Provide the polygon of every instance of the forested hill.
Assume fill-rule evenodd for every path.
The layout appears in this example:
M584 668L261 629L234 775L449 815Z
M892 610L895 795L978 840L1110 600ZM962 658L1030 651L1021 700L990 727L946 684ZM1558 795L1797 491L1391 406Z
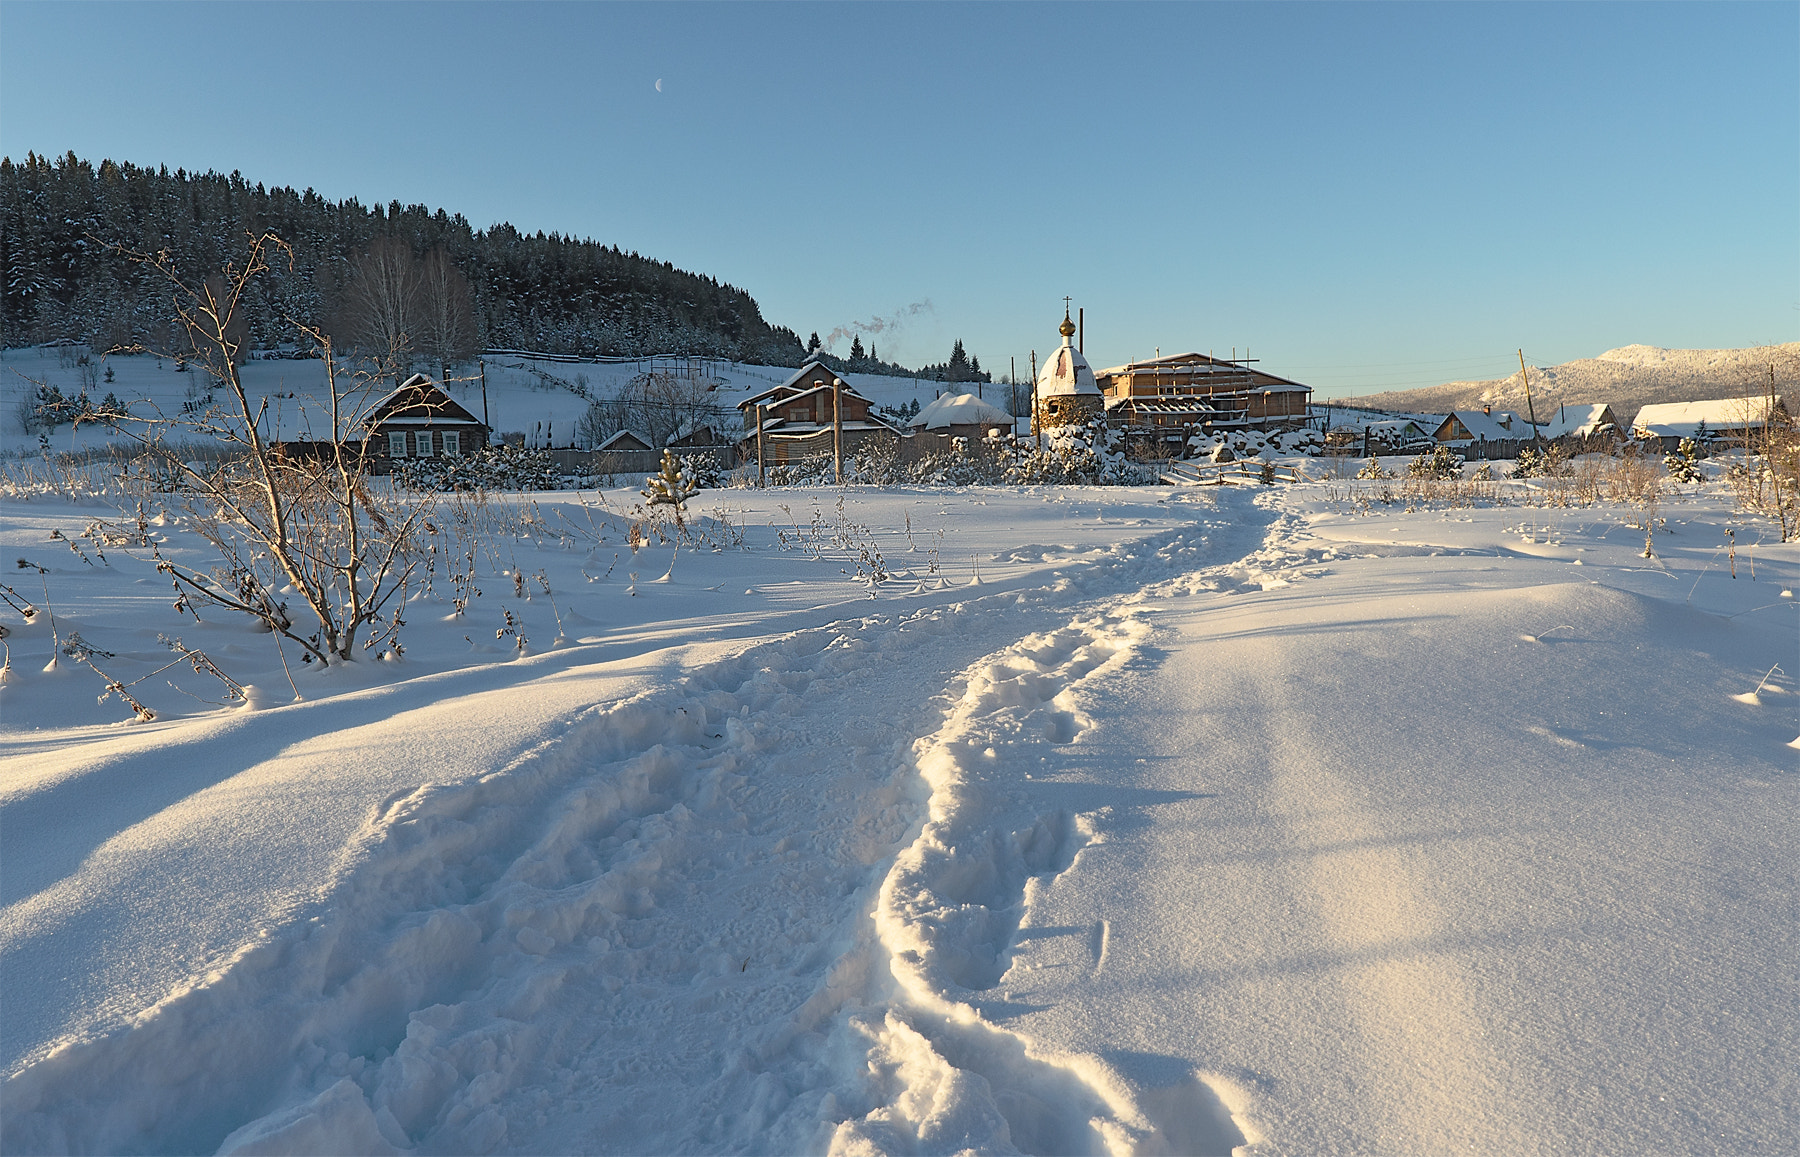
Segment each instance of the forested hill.
M138 343L161 346L169 342L169 288L157 274L121 256L112 246L171 253L184 277L198 280L245 251L247 232L273 231L292 245L295 261L263 278L248 319L253 344L270 347L295 339L284 315L322 326L341 316L361 258L389 238L402 239L420 261L438 253L466 278L474 344L611 356L680 352L775 364L797 364L804 351L794 331L768 325L750 294L715 279L594 241L541 233L526 235L506 224L476 231L464 217L418 205L365 206L354 199L333 202L313 192L250 183L238 174L172 172L105 160L96 167L71 153L62 158L0 159L0 341L7 347L70 338L108 348Z

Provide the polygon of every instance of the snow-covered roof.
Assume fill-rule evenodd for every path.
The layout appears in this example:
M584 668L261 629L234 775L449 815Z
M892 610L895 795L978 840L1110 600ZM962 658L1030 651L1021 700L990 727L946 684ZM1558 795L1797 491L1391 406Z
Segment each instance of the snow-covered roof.
M1072 345L1066 335L1063 345L1050 354L1040 371L1036 384L1036 393L1041 397L1072 395L1101 396L1091 367L1081 352Z
M1750 423L1761 423L1767 420L1771 406L1768 396L1646 405L1639 410L1632 424L1633 432L1665 437L1692 437L1703 420L1710 430L1743 429L1747 418ZM1785 409L1782 398L1778 396L1773 399L1775 407Z
M1543 427L1544 437L1553 439L1566 436L1587 437L1597 432L1601 426L1616 422L1607 403L1590 404L1562 405Z
M832 423L791 422L781 419L770 419L763 427L764 435L776 439L791 440L830 436L835 432ZM902 433L881 419L872 418L844 421L841 428L845 434L873 431L884 431L897 435ZM753 430L749 437L753 439L756 434Z
M926 406L908 422L909 428L933 430L952 426L993 424L1011 426L1014 419L1003 411L973 394L944 394Z
M455 401L436 383L426 375L419 373L411 376L369 410L361 425L372 430L379 425L412 424L440 425L453 424L484 425L475 416Z
M821 379L827 386L834 377L840 376L836 372L817 359L812 359L797 370L777 388L803 388L803 384L809 383L815 379Z
M594 449L601 451L614 450L647 450L651 448L647 440L629 430L622 429L607 438Z
M1247 389L1274 392L1311 392L1311 388L1240 362L1219 359L1194 352L1190 352L1135 361L1098 371L1098 376L1109 379L1116 378L1160 377L1171 374L1182 375L1204 379L1215 375L1228 380L1234 377L1250 379Z
M770 405L783 405L811 397L816 394L828 394L832 392L832 385L827 381L823 385L805 390L780 399ZM863 395L846 383L842 388L841 393L843 398L852 398L866 402L872 402L872 400Z
M778 385L761 391L746 398L736 404L736 408L742 411L747 411L759 404L767 404L771 405L781 398L794 395L797 391L794 387L784 385Z
M1129 408L1140 414L1154 414L1178 416L1187 415L1209 416L1221 411L1207 395L1190 394L1153 397L1137 397L1123 396L1106 399L1106 408L1109 412L1121 408Z

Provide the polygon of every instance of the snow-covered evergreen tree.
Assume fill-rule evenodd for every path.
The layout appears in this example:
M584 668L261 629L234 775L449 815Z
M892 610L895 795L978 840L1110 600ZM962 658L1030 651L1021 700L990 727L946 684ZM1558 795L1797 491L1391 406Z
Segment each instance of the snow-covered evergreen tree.
M1679 483L1698 483L1704 481L1704 475L1698 463L1698 449L1694 439L1681 439L1677 452L1665 457L1665 467L1671 479Z
M649 506L671 506L678 526L682 524L686 501L698 493L699 487L691 467L683 460L665 448L663 452L659 472L648 477L641 495Z

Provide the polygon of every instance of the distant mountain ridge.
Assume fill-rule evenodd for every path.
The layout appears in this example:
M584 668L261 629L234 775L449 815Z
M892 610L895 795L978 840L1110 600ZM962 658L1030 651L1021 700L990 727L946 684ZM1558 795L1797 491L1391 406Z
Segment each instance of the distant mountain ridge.
M1640 344L1611 349L1596 357L1530 369L1531 396L1540 422L1562 404L1609 403L1624 422L1642 405L1742 396L1747 392L1760 396L1767 391L1771 364L1775 367L1776 393L1793 393L1800 378L1800 342L1735 349L1697 350L1668 349ZM1333 400L1339 404L1408 412L1438 414L1485 405L1526 413L1526 389L1519 373L1501 379L1451 382L1437 386Z

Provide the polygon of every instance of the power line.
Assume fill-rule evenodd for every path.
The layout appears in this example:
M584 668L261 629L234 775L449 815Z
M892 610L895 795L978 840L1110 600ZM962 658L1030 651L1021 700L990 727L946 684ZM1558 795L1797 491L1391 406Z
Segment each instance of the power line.
M1441 359L1386 363L1282 363L1290 368L1301 369L1354 369L1429 366L1441 365L1446 366L1484 364L1508 361L1513 356L1504 354L1456 359Z

